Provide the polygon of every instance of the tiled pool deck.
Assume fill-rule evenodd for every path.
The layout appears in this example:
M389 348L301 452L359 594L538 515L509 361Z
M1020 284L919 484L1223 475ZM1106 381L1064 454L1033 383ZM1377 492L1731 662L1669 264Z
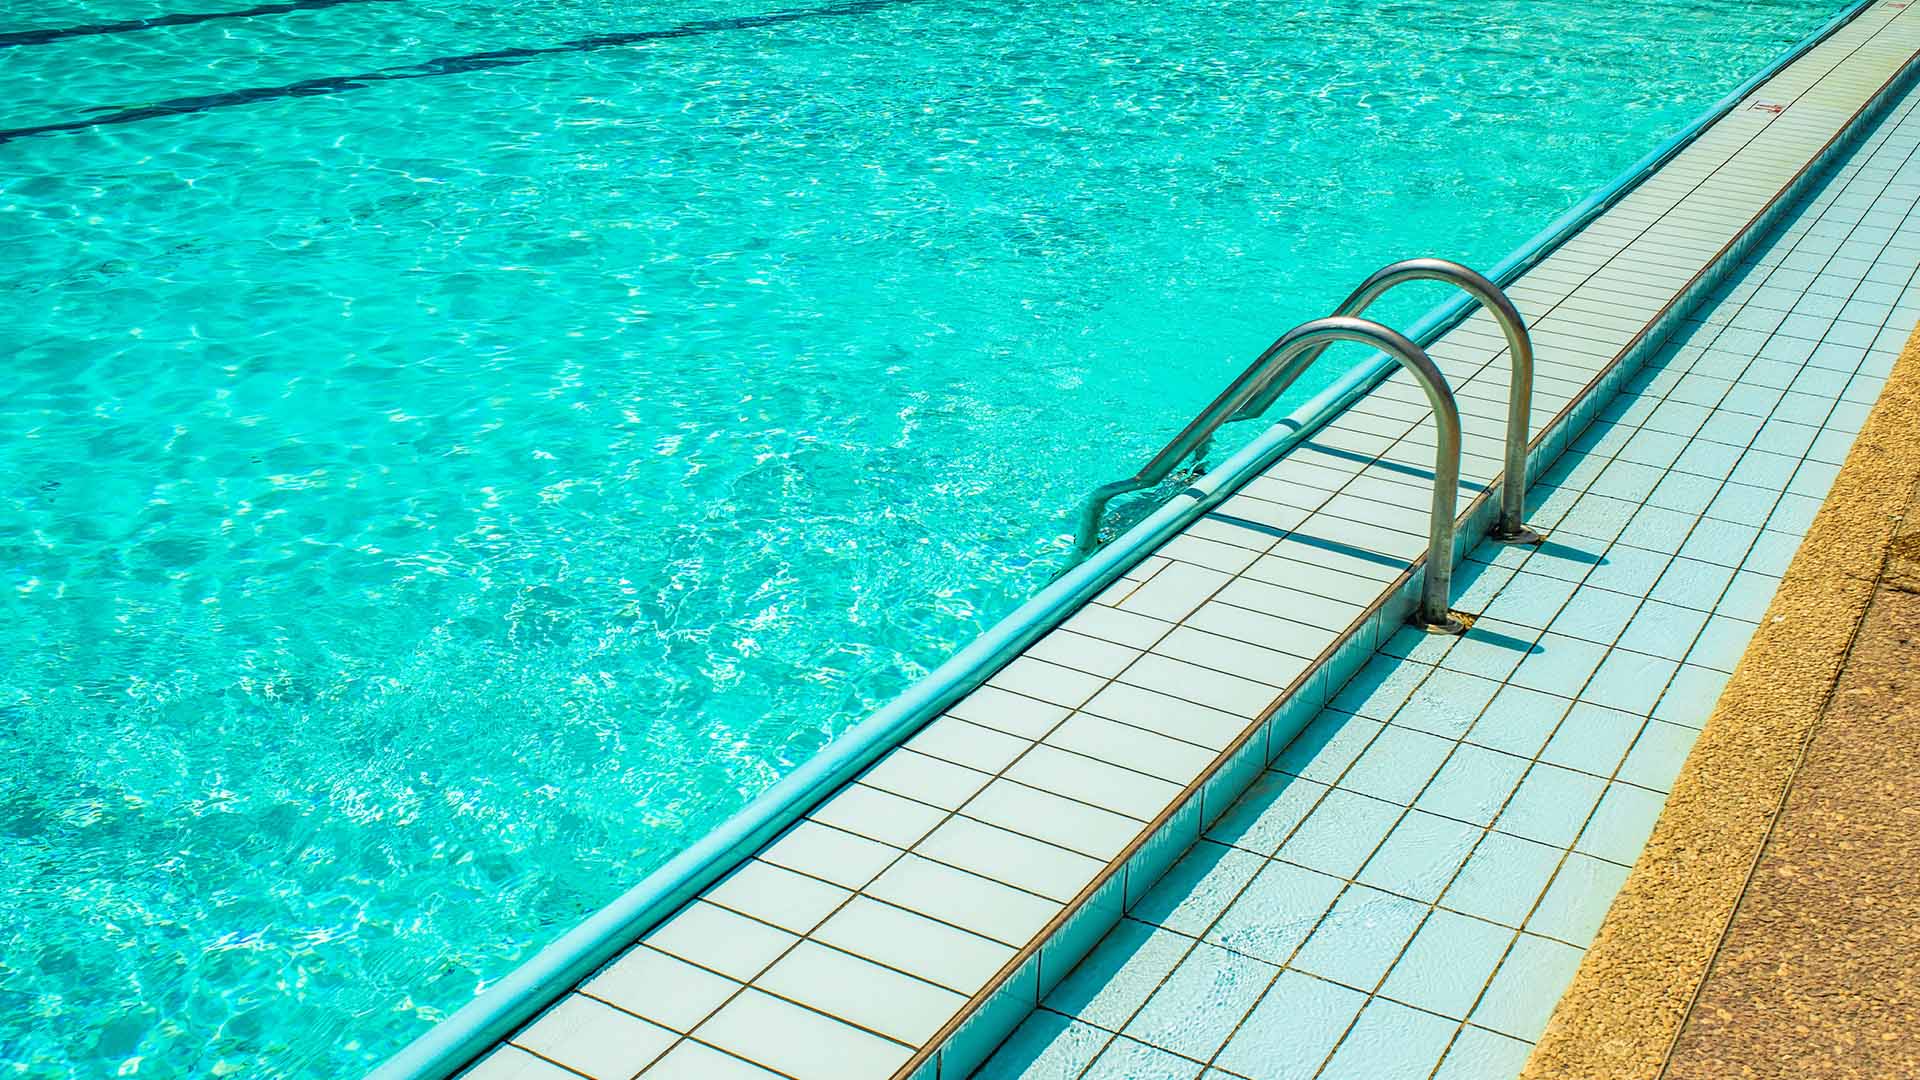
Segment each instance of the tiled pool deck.
M1706 318L1678 322L1717 263L1920 48L1920 12L1883 2L1789 67L1511 289L1540 352L1533 425L1537 461L1574 453L1542 480L1532 521L1555 531L1543 549L1495 549L1460 567L1456 606L1485 614L1465 640L1400 633L1424 541L1432 435L1424 397L1402 376L1379 389L789 831L501 1045L467 1074L477 1080L966 1077L1038 1001L1046 1002L987 1069L988 1076L1310 1076L1330 1051L1336 1073L1385 1080L1389 1053L1449 1054L1444 1070L1514 1068L1659 807L1660 793L1806 522L1873 393L1913 267L1903 223L1920 189L1896 169L1912 145L1887 125ZM1430 350L1458 393L1466 431L1466 536L1486 527L1508 396L1504 341L1486 315L1475 315ZM1663 334L1685 337L1609 402ZM1073 965L1131 907L1087 965Z
M1920 312L1914 273L1920 257L1920 94L1909 93L1873 138L1713 302L1685 325L1535 490L1534 524L1553 530L1540 549L1482 545L1463 570L1460 609L1480 615L1464 639L1400 632L1018 1032L980 1075L1019 1078L1485 1080L1516 1076L1652 827L1670 783L1744 647Z

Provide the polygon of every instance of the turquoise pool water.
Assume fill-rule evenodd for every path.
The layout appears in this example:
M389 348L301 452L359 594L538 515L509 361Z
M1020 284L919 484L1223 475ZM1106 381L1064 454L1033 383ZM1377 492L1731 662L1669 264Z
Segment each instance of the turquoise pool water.
M1136 465L1280 329L1323 311L1381 262L1431 252L1489 264L1838 7L1772 0L1545 0L1028 5L940 0L856 0L783 10L740 5L306 0L94 0L7 5L0 34L0 266L9 303L0 338L11 386L0 402L0 732L0 1068L25 1076L346 1077L390 1052L910 682L1052 574L1081 494Z

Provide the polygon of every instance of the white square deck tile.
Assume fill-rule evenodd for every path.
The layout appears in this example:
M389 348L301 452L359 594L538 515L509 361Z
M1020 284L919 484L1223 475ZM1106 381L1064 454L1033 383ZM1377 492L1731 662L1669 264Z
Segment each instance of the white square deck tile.
M850 890L754 858L705 893L707 901L797 934L807 934L852 895Z
M759 858L772 864L853 890L861 888L900 855L900 851L880 842L812 821L802 821L760 853Z
M1074 716L1048 737L1046 744L1182 785L1192 781L1213 760L1214 752L1205 747L1148 730L1085 713Z
M637 945L582 986L582 991L680 1033L691 1031L744 985L643 945Z
M1224 748L1279 695L1278 687L1258 683L1167 656L1148 656L1086 705L1085 714L1112 719L1216 750Z
M992 774L969 768L902 748L882 758L860 780L864 784L949 810L956 810L991 781Z
M917 854L1059 902L1071 901L1101 869L1104 862L1037 839L970 818L957 816L946 821L915 848Z
M646 936L645 943L660 951L741 982L749 982L800 939L795 935L701 900L696 902Z
M1015 947L1022 946L1058 912L1062 904L991 879L910 854L892 867L866 890L872 897Z
M1035 788L1056 793L1145 822L1159 813L1181 790L1180 784L1062 748L1041 744L1007 771L1006 777Z
M999 779L985 789L964 808L965 816L1032 836L1097 859L1108 859L1118 854L1140 831L1141 821L1009 779Z
M813 936L820 941L956 991L969 992L981 985L1015 953L1013 947L886 903L861 895L833 915Z
M696 1033L700 1040L731 1053L765 1065L796 1080L845 1080L850 1076L886 1076L911 1056L911 1048L751 988L728 1004Z
M1064 719L1071 709L993 685L986 685L976 689L949 709L949 715L1023 739L1038 739ZM1123 650L1131 658L1134 650Z
M682 1041L649 1069L645 1075L651 1080L782 1080L778 1075L732 1056L691 1041Z
M964 996L841 951L811 942L803 942L766 972L755 984L770 992L907 1044L915 1046L931 1037L965 1000Z
M811 820L900 849L911 848L944 819L947 814L942 809L864 784L854 784L843 789L809 814Z
M581 994L571 994L514 1037L514 1043L597 1080L626 1080L646 1067L678 1039L674 1032Z

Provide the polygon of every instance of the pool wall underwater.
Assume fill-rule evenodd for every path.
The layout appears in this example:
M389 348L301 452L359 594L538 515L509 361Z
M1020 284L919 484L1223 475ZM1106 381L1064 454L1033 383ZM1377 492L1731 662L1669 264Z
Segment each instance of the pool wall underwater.
M1213 509L1391 374L1393 368L1383 356L1355 367L1229 460L1024 605L897 700L835 742L722 826L564 936L374 1072L379 1080L451 1076L725 874L836 790L942 713L1174 535ZM1846 11L1512 255L1490 274L1503 284L1514 280L1606 211L1779 71L1871 6L1862 2ZM1025 956L924 1049L908 1069L935 1069L949 1043L965 1044L939 1076L965 1075L956 1066L981 1060L1025 1013L1020 994L1001 994L1031 967ZM1225 806L1249 774L1231 764L1194 783L1190 797L1162 817L1152 837L1176 834L1175 819L1196 819L1205 805ZM1535 474L1551 462L1609 395L1588 394L1532 448ZM1052 942L1091 944L1118 913L1110 903L1076 905L1054 927ZM1472 313L1464 300L1437 309L1418 321L1414 337L1430 343ZM1395 625L1404 618L1418 583L1417 568L1375 610L1376 625ZM1362 649L1345 643L1323 665L1326 680L1341 680L1372 650L1370 638ZM1180 848L1148 838L1114 863L1169 863ZM1492 504L1479 498L1457 544L1462 551L1485 529ZM1687 307L1680 301L1640 338L1640 346L1656 341ZM1707 272L1687 290L1688 303L1712 288L1715 276ZM1717 259L1715 270L1728 266L1757 225ZM1610 387L1631 374L1632 363L1618 364L1607 376ZM1108 875L1088 891L1111 894ZM1283 745L1287 733L1276 730L1265 745ZM1817 161L1802 173L1800 182L1817 171ZM1885 101L1885 91L1863 115Z

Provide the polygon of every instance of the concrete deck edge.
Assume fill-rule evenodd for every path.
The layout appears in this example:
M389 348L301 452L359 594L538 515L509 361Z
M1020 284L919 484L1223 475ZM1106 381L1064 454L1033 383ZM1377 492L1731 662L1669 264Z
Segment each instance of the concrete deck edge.
M1557 1078L1656 1078L1662 1072L1782 806L1817 720L1823 714L1871 599L1910 493L1920 480L1920 444L1911 435L1920 425L1920 334L1911 337L1760 625L1680 775L1647 844L1523 1072L1522 1080Z

